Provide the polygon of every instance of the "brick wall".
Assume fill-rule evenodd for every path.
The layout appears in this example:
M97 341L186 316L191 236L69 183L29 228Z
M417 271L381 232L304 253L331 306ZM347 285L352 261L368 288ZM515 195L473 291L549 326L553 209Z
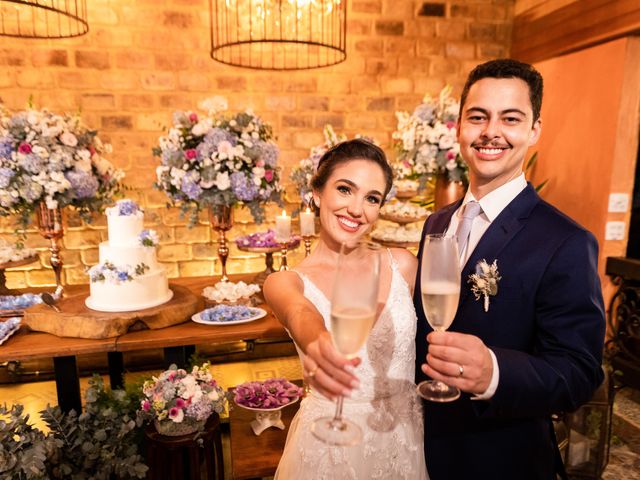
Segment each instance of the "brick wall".
M253 71L221 65L209 57L208 4L207 0L92 0L88 2L90 33L77 39L28 41L0 37L0 96L10 109L22 109L31 94L36 105L60 112L81 109L84 120L114 146L111 160L127 172L128 196L139 200L146 208L146 223L160 232L159 259L167 266L170 277L213 274L218 271L215 236L209 229L204 216L200 225L188 230L176 210L167 210L165 194L152 189L157 161L150 152L175 109L194 109L200 99L216 94L226 96L233 111L250 107L273 124L282 154L283 178L287 178L292 165L308 154L308 148L322 141L321 128L327 123L351 136L359 132L375 137L392 157L390 141L395 125L395 109L411 110L426 93L436 94L447 82L454 86L454 94L459 94L467 72L481 61L509 54L514 0L484 0L432 1L444 5L444 17L417 16L424 2L401 0L349 0L347 58L345 63L324 69L298 72ZM99 218L91 225L84 224L70 211L64 241L64 279L67 284L87 283L84 267L97 263L97 244L106 237L105 219ZM7 273L9 285L17 288L53 284L46 242L32 229L27 244L39 249L41 262ZM237 251L232 244L228 267L231 272L261 270L264 259ZM240 210L230 238L270 226L255 226L246 212ZM294 189L287 187L289 202L296 202ZM11 229L4 220L3 237L9 237ZM292 258L293 265L300 259L300 250Z

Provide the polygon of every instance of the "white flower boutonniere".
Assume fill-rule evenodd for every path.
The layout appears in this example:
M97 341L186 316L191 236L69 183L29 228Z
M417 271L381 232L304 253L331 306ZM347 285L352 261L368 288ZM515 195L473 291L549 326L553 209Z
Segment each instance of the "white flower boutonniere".
M489 297L497 295L498 289L498 283L501 278L499 275L496 259L490 266L484 258L476 266L476 273L469 275L468 283L473 283L471 288L476 300L480 300L481 297L484 297L484 311L488 313L489 305Z

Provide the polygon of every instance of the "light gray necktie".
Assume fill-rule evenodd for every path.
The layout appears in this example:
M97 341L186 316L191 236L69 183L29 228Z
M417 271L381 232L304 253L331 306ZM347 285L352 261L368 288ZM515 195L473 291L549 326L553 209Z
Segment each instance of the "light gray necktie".
M482 209L479 203L475 201L470 201L464 207L461 220L458 226L456 233L460 257L462 258L464 250L468 244L472 225L474 218L482 212Z

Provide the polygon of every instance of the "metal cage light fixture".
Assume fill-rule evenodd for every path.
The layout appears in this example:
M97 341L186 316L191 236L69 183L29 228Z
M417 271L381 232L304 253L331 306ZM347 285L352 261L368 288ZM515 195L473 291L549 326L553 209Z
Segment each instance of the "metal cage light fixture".
M297 70L318 68L338 64L346 59L346 8L347 0L210 0L211 57L215 60L228 65L257 69L272 70Z
M86 0L0 0L0 35L19 38L49 39L75 37L86 34L89 29L87 18Z

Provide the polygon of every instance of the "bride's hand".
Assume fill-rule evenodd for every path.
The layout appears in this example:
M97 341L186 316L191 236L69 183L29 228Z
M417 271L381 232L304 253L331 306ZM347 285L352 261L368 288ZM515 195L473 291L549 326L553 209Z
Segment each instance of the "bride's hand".
M320 334L316 339L308 344L303 364L304 378L307 383L324 396L332 400L339 396L351 396L351 389L359 387L358 378L349 372L361 362L360 358L347 359L336 350L333 344L330 333L325 331Z

